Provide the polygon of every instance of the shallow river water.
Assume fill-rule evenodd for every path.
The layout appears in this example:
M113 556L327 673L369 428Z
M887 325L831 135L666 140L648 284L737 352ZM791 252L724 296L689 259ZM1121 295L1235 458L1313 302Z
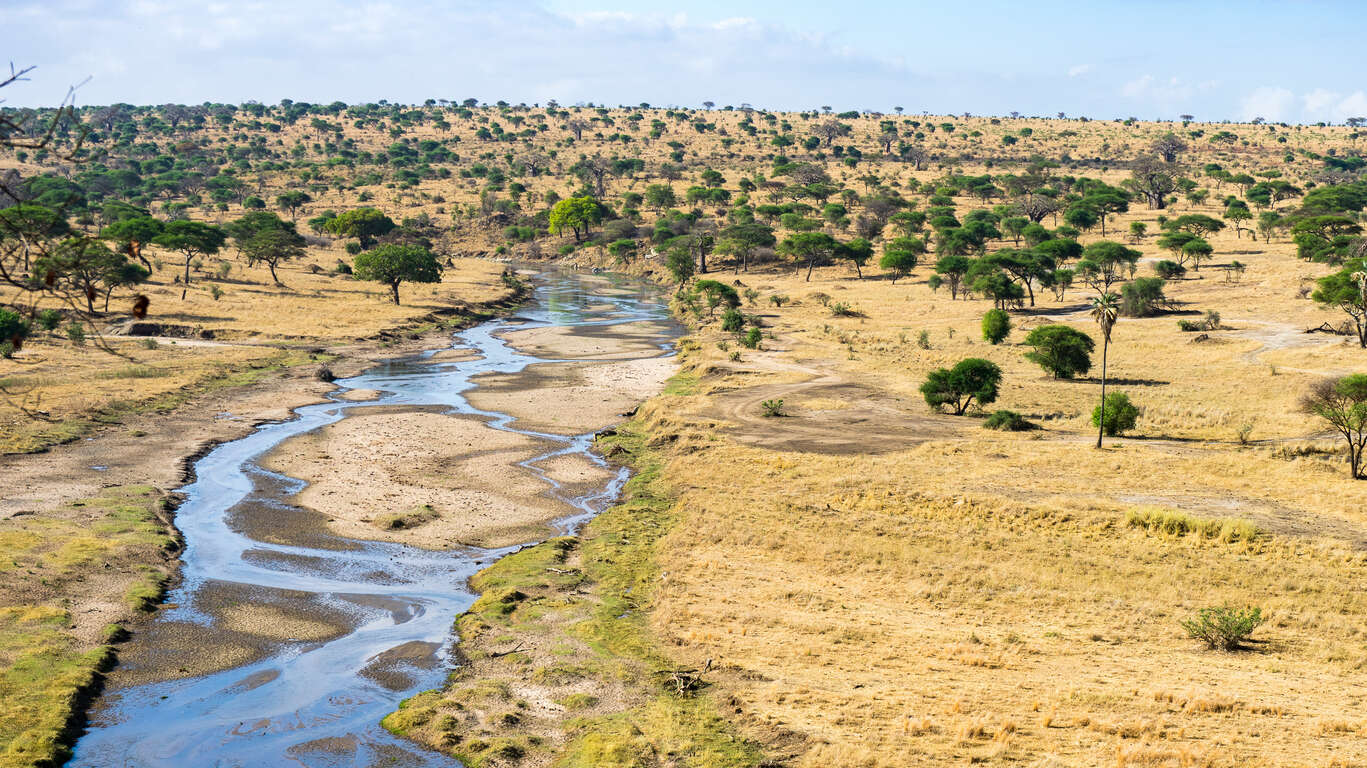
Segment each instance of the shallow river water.
M187 496L175 519L185 539L181 580L154 628L131 641L147 682L123 685L118 671L91 714L87 733L78 741L71 765L83 768L249 766L455 766L459 763L390 736L377 723L403 699L441 684L449 667L453 619L475 599L465 582L475 572L509 550L453 549L434 551L397 544L341 539L330 535L251 537L261 526L233 525L234 516L299 514L288 502L303 482L262 469L255 461L285 440L338 421L363 409L387 406L436 406L489 419L487 425L555 442L550 453L522 463L527 466L550 455L577 454L606 466L589 452L592 434L567 437L520 430L511 416L474 409L463 395L477 385L470 378L482 373L512 373L549 360L526 355L506 345L497 335L503 331L541 326L605 326L646 320L667 321L667 309L654 291L638 283L572 273L550 272L536 276L535 298L512 319L491 321L455 334L452 347L474 349L480 357L462 362L431 362L428 355L378 366L358 376L336 382L342 389L380 390L381 399L365 402L335 401L296 409L294 420L262 426L245 438L219 446L194 464L196 481L180 490ZM188 627L192 654L195 638L212 639L227 593L232 604L311 606L345 625L339 637L323 640L270 642L251 661L200 676L176 678L176 669L157 670L159 628ZM627 476L621 469L605 487L564 500L573 511L555 525L567 533L613 502ZM188 652L165 653L168 666ZM661 355L671 339L660 338Z

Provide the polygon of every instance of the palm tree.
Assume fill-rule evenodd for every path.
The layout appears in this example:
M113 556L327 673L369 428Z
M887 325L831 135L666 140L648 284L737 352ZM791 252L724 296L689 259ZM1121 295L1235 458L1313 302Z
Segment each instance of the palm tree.
M1105 398L1107 355L1112 330L1119 316L1120 301L1118 295L1111 293L1103 293L1099 296L1090 300L1091 306L1090 314L1100 326L1103 336L1103 358L1101 372L1101 400L1098 423L1098 436L1096 448L1101 448L1105 421Z

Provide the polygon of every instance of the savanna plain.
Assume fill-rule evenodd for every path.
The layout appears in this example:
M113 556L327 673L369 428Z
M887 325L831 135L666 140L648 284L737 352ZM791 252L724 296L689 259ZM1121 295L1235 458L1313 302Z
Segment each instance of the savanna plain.
M312 482L304 503L331 515L336 534L441 549L457 536L499 545L542 538L473 577L481 596L452 629L459 637L446 686L411 697L382 722L389 731L474 766L888 766L962 764L1053 766L1367 766L1366 495L1356 440L1367 427L1363 161L1359 126L851 113L432 101L428 104L128 105L34 112L1 155L0 257L5 261L0 462L10 479L0 513L0 765L45 765L64 760L103 677L154 623L182 551L173 516L190 458L331 392L330 381L402 354L449 347L451 330L512 312L544 269L617 272L661 285L684 332L667 363L640 361L658 334L508 336L514 345L617 367L547 369L540 397L492 380L482 404L559 435L600 428L597 453L633 469L621 500L573 536L542 535L558 509L488 453L535 454L512 434L484 446L457 420L384 410L299 439L269 461ZM514 498L476 522L465 490L483 482ZM562 467L566 483L602 483L606 472ZM429 485L443 489L442 514L422 514Z

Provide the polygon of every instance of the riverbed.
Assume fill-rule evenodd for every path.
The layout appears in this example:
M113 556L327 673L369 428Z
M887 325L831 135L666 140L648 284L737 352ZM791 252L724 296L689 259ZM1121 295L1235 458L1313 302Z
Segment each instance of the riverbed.
M614 277L555 271L536 275L534 298L513 317L491 321L454 334L450 348L386 364L341 381L329 402L296 409L294 419L262 426L245 438L219 446L197 461L175 521L185 540L180 580L154 624L127 644L70 762L74 766L457 766L455 761L390 736L377 723L405 697L440 685L452 663L452 620L475 599L465 583L474 572L522 545L574 530L615 500L627 475L590 452L594 432L621 420L623 411L656 393L671 370L669 350L676 333L662 297L649 285Z

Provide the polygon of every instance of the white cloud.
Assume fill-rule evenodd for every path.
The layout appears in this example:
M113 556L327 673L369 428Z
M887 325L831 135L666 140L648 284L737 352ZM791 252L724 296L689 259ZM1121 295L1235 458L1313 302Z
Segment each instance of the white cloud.
M1122 94L1131 100L1147 102L1159 106L1172 106L1189 101L1197 95L1216 88L1218 83L1212 80L1194 83L1175 76L1164 79L1155 78L1152 74L1145 74L1124 84L1121 90Z
M1327 121L1332 122L1342 122L1348 118L1367 116L1367 94L1362 89L1346 95L1323 88L1316 88L1303 96L1303 119L1309 122Z
M1268 121L1313 123L1322 121L1340 123L1351 117L1367 117L1367 91L1359 90L1347 94L1320 87L1299 94L1288 88L1280 86L1262 86L1251 91L1241 100L1238 117L1246 121L1260 116Z
M1293 119L1296 100L1295 94L1287 88L1267 86L1255 89L1242 100L1239 117L1244 120L1251 120L1257 116L1270 121L1279 122Z
M1084 75L1090 72L1092 68L1092 64L1079 64L1068 69L1067 73L1068 77L1073 78Z

